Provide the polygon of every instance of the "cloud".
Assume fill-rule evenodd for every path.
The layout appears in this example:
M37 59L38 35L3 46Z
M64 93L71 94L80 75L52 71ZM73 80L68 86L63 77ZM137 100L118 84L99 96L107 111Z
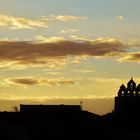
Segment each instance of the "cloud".
M0 15L0 27L4 28L15 29L31 29L39 27L47 28L48 26L48 24L47 23L42 21L39 19L32 19L20 17L16 17L4 15Z
M84 74L91 73L95 73L95 69L91 68L86 68L86 65L84 68L80 69L75 69L75 72L82 73L86 73Z
M9 78L5 79L5 82L9 84L16 85L30 86L34 85L47 86L55 86L68 85L72 85L76 84L76 81L73 80L68 78L47 78L49 79L45 78L41 78L29 77L19 77L17 78Z
M67 29L59 31L64 34L69 33L78 32L78 30L76 29Z
M122 57L123 58L118 59L119 62L135 62L140 63L140 52L132 52L134 53L129 53Z
M55 22L60 21L58 22L74 21L82 19L85 19L85 17L76 16L66 15L56 15L58 16L53 15L47 16L42 16L36 19L27 18L23 17L17 17L5 15L0 15L0 28L16 29L27 29L42 28L48 28L48 23L51 22Z
M87 41L94 41L94 40L87 38L76 35L70 35L69 38L71 38L73 40L77 40L82 41L80 40L84 41L82 40ZM99 38L98 37L98 39L99 39Z
M102 85L107 84L108 86L108 83L110 87L111 83L114 84L119 84L119 86L122 82L126 81L127 83L127 79L122 79L116 78L110 77L112 78L101 77L103 78L97 77L93 78L89 78L86 80L93 81L97 84L104 84Z
M41 16L41 19L44 21L59 21L63 22L70 21L74 21L83 19L87 19L87 17L78 16L66 15L51 15L49 16Z
M138 39L131 39L128 41L128 45L131 47L136 48L140 48L140 40Z
M63 41L66 40L62 37L55 37L57 36L48 37L48 38L44 36L40 35L39 35L35 37L39 42L44 43L51 43Z
M0 67L6 66L7 67L17 66L18 65L22 68L24 68L24 66L29 66L29 67L33 65L36 66L48 64L51 65L64 65L68 62L70 62L70 58L76 58L76 59L83 56L103 56L101 57L107 56L111 56L114 52L116 56L120 54L119 53L125 52L126 47L124 43L116 39L110 38L100 38L95 40L87 41L83 40L79 41L61 40L61 39L57 41L53 41L56 39L57 40L57 38L43 38L45 39L41 41L45 43L27 42L17 41L13 42L7 41L1 41L0 44Z
M27 78L10 78L5 80L10 84L15 84L18 85L16 84L23 85L34 85L39 84L39 81L37 79Z

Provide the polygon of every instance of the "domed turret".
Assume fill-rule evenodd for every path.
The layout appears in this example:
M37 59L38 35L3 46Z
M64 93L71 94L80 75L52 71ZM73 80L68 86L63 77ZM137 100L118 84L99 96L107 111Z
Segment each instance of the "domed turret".
M123 83L120 87L118 94L118 96L126 96L126 88L124 84Z
M127 84L127 89L134 90L136 89L136 84L133 79L132 77L131 79Z
M123 83L120 87L120 89L125 90L126 88L124 84Z

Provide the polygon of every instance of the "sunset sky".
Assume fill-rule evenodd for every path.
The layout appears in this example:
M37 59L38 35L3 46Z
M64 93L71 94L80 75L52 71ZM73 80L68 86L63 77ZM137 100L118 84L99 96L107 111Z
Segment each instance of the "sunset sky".
M56 99L59 104L63 100L74 100L94 100L113 99L117 94L119 87L122 83L126 84L132 76L138 84L140 81L140 38L140 8L139 10L140 0L119 0L115 1L111 0L1 0L0 3L0 79L0 100L17 101L19 102L25 100L43 102L49 103L50 99L55 104ZM3 105L6 106L7 102Z

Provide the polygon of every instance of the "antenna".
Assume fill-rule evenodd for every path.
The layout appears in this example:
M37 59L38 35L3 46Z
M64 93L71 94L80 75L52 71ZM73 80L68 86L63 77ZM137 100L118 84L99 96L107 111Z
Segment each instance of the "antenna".
M82 108L83 102L81 101L80 100L81 110Z

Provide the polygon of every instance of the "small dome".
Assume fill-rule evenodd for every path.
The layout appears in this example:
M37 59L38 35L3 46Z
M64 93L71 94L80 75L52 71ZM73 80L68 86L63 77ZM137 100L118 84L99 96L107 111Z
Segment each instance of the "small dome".
M120 89L126 89L126 88L124 84L123 83L120 87Z

